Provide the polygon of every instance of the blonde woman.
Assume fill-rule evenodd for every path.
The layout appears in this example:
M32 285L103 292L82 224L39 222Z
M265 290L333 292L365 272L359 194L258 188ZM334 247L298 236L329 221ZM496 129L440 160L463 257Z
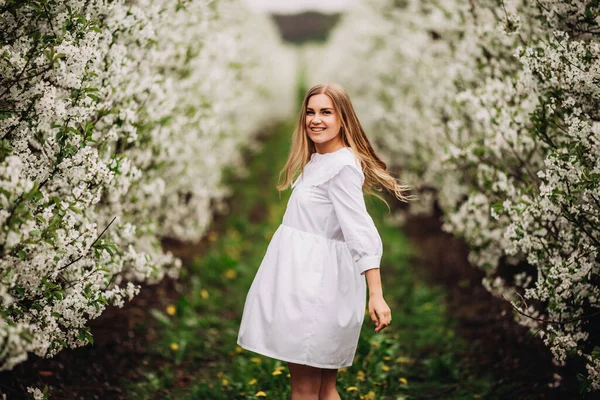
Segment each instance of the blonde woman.
M407 189L386 172L386 165L375 153L359 121L346 91L339 84L323 84L312 87L305 96L288 160L280 175L285 173L285 181L276 188L283 191L293 181L292 176L298 171L302 172L292 184L293 190L281 224L275 232L247 295L237 341L242 348L273 358L287 362L290 369L292 400L340 400L336 385L337 368L351 366L355 354L366 307L366 280L369 291L368 311L378 333L392 322L391 311L384 299L379 269L383 248L381 238L366 208L362 188L384 200L371 190L378 183L404 202L408 200L402 193Z

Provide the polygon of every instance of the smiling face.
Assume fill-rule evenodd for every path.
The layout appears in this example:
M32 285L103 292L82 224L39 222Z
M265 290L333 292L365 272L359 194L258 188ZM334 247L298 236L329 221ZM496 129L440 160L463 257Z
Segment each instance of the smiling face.
M334 108L333 102L329 96L325 94L315 94L309 98L306 110L306 129L309 137L315 143L315 147L319 153L323 153L332 151L339 147L339 143L343 143L339 134L340 133L341 121L340 117Z

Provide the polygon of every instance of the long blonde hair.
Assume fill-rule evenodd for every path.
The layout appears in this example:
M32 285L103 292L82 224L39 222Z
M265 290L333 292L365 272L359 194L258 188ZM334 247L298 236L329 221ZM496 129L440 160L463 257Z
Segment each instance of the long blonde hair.
M383 191L378 185L384 187L398 199L405 202L413 200L414 196L405 196L402 192L407 191L411 188L398 183L396 179L387 172L387 165L378 156L371 145L358 119L348 94L341 85L333 83L315 85L308 91L303 101L299 118L293 135L291 149L286 164L279 174L279 181L284 173L286 179L276 187L280 192L293 183L296 172L303 172L305 166L310 160L311 156L316 150L314 143L308 136L306 128L306 111L310 97L317 94L325 94L331 98L336 112L340 117L341 124L340 133L344 145L350 147L355 155L360 159L365 179L363 186L363 191L380 199L389 207L389 205L381 195L377 193Z

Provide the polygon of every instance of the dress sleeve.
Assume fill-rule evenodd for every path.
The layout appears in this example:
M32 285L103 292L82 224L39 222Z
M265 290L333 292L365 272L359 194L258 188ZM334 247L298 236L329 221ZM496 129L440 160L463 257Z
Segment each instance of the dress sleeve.
M368 269L379 268L383 250L382 240L371 217L366 208L362 186L364 180L359 171L349 165L345 165L336 175L331 178L328 193L340 225L346 243L361 275Z

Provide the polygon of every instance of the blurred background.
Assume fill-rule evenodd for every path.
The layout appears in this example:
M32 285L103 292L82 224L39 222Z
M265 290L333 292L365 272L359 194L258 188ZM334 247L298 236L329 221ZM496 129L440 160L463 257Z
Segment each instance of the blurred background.
M328 34L335 26L339 19L341 14L351 5L352 0L344 0L326 2L310 1L292 1L288 2L266 1L258 1L244 0L245 4L254 11L260 13L265 13L271 16L277 25L282 38L287 41L294 43L301 43L309 41L322 42L326 40Z
M419 198L407 204L382 191L386 203L374 196L364 198L384 243L381 271L385 297L392 310L394 325L375 335L366 316L353 366L338 370L338 389L342 399L593 399L600 388L598 246L600 242L598 42L600 7L596 1L438 0L201 0L37 1L0 1L0 395L10 399L289 399L289 372L286 363L243 350L235 343L245 297L286 208L291 190L277 191L303 97L312 84L334 81L345 86L370 141L393 175Z

